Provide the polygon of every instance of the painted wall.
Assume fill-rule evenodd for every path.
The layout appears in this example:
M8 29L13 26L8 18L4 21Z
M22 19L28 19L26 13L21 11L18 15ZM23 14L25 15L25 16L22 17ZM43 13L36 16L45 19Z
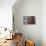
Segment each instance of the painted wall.
M5 36L8 36L9 35L10 36L10 32L7 30L6 32L5 31L2 32L2 30L5 30L3 29L4 27L8 28L10 30L12 29L12 15L14 15L12 14L12 7L16 1L16 0L0 0L0 28L3 27L2 29L0 29L0 32L1 34L0 34L0 38L5 38ZM9 37L7 37L8 39ZM2 32L2 33L1 32Z
M17 0L0 0L0 27L6 27L10 29L12 28L12 7L16 1Z
M42 16L41 21L41 25L42 29L41 34L42 42L42 46L46 46L46 0L42 0L41 3L41 16L42 14L41 18Z
M18 32L22 32L25 39L27 38L28 39L34 40L36 44L36 46L41 46L41 0L23 0L18 6L13 9L14 10L15 10L14 14L15 20L15 26L18 31ZM34 25L24 25L23 22L23 16L35 16L36 18L36 24ZM15 5L14 4L14 6L15 6Z

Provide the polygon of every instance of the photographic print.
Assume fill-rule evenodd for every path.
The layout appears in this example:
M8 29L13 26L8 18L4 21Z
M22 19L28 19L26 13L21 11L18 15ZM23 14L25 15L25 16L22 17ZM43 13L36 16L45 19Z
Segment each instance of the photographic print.
M36 23L35 20L35 16L23 16L23 23L26 24L35 24Z

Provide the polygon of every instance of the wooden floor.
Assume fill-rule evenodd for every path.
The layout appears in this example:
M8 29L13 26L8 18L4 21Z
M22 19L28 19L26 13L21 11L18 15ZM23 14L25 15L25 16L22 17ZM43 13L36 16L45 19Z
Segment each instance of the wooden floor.
M6 42L5 42L1 45L0 46L16 46L15 43L15 39L11 40L6 40Z

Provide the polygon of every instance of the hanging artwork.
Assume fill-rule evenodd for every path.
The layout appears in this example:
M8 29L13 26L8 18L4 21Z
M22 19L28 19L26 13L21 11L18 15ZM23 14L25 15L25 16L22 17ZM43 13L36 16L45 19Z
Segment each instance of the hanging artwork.
M34 16L23 16L23 23L26 24L35 24L36 23L36 19L35 21L36 17Z

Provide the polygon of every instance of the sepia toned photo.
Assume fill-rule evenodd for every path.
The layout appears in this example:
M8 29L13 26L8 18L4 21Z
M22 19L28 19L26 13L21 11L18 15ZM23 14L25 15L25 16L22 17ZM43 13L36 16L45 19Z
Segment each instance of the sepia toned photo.
M23 16L23 23L26 24L35 24L36 23L35 20L35 16Z

